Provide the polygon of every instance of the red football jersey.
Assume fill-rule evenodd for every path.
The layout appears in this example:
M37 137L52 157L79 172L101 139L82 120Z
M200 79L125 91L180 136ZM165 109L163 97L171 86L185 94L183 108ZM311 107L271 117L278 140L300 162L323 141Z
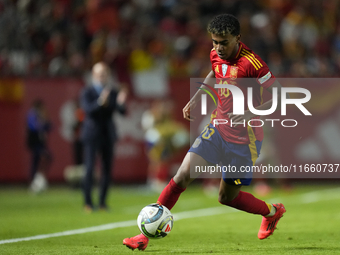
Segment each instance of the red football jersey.
M244 44L240 42L238 51L233 60L221 60L214 49L211 51L210 58L213 70L218 84L230 84L236 86L241 89L244 95L244 110L248 109L247 101L248 95L247 90L248 86L253 88L253 106L256 107L263 103L262 94L264 89L266 89L274 83L275 78L264 61ZM215 125L223 139L228 142L240 144L248 144L255 139L259 141L263 141L263 132L262 127L250 127L245 122L245 126L241 124L235 127L230 125L230 120L227 114L233 112L233 97L231 92L227 89L222 88L217 90L223 104L218 103L217 109L212 114L211 123L213 124L213 119L223 119L228 120L228 124ZM255 126L260 126L259 121L255 121L250 124Z

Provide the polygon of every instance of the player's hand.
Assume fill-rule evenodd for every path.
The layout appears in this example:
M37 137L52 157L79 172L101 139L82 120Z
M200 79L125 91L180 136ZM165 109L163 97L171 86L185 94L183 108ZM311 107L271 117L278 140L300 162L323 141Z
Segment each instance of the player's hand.
M99 97L99 101L101 102L101 105L106 106L108 104L109 96L109 95L111 91L109 89L105 88L104 88L101 93Z
M249 110L245 111L244 115L235 115L231 113L228 113L228 115L232 123L241 123L239 124L232 125L233 127L237 127L239 125L243 123L245 123L245 125L249 125L246 123L251 119L256 116L251 112Z
M122 87L119 92L117 96L117 104L121 105L125 104L125 103L127 99L128 94L128 90L127 87Z
M184 119L188 120L189 121L194 121L195 117L190 115L190 113L196 106L196 102L190 101L189 101L185 107L183 109L183 115Z

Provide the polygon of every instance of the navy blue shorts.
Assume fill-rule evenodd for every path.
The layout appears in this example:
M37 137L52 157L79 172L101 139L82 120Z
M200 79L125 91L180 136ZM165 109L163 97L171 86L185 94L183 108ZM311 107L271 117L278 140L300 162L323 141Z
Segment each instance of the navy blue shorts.
M249 185L252 179L252 171L244 172L245 167L249 166L249 167L253 166L260 153L262 142L255 140L248 144L239 144L227 142L223 139L216 128L212 124L208 124L201 134L196 139L189 151L197 154L213 165L220 164L221 167L225 166L226 168L231 167L236 172L222 171L222 178L227 184L238 185Z

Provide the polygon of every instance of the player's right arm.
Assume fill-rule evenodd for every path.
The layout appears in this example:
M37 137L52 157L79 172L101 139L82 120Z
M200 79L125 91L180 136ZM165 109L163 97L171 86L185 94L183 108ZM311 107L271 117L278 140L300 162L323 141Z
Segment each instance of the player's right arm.
M189 121L193 121L195 119L194 117L190 115L190 111L194 109L197 103L198 102L199 102L201 98L201 94L205 92L201 89L198 89L198 90L195 94L186 105L183 109L183 118ZM211 86L214 86L214 82L211 78L215 78L215 74L213 70L209 72L204 81L204 84L207 84ZM210 89L204 85L200 85L202 86L200 88L206 89Z

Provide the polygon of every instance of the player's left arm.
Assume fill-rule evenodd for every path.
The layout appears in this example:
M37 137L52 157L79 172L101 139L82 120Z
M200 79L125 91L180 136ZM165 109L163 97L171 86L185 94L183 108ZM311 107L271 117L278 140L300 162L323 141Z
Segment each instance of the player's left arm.
M248 121L254 117L258 116L248 110L247 109L244 113L244 115L234 115L230 113L229 114L230 120L231 118L233 122L240 122L244 120L247 122ZM277 92L277 106L276 110L280 109L281 107L281 90L282 86L275 78L275 80L271 86L266 89L266 90L272 94L273 94L273 89L276 88ZM270 109L273 103L273 99L271 99L260 105L254 108L257 110L265 110ZM289 95L287 95L288 97L289 99Z
M262 59L258 58L258 60L261 64L261 68L259 69L253 67L255 66L250 65L249 72L249 76L257 79L258 84L272 94L273 94L274 90L274 88L276 88L277 94L277 106L276 110L277 110L281 108L281 90L282 86L281 85L275 77L273 76L265 62ZM233 122L239 122L244 120L247 121L258 115L255 115L255 114L248 110L246 110L244 114L245 115L234 115L230 113L229 114L230 120L231 118ZM266 102L256 107L255 108L255 109L260 110L266 110L270 108L271 107L273 103L273 99L271 99ZM288 97L289 99L289 95L287 95Z
M281 107L281 92L282 86L278 81L276 78L274 82L270 87L269 86L266 90L272 94L273 94L274 87L275 89L276 87L277 95L277 106L276 110L279 110ZM272 106L273 102L273 99L271 99L261 105L257 107L255 107L255 109L260 110L264 110L268 109ZM290 94L287 94L287 98L290 98L289 95Z

